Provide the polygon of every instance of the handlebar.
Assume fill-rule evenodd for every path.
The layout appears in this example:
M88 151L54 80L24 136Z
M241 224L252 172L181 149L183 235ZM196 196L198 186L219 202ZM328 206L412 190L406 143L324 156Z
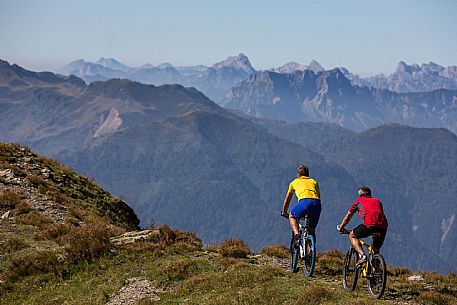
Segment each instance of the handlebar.
M287 219L289 218L289 214L286 212L281 211L281 216Z
M337 225L337 231L339 231L341 235L342 234L350 234L350 231L345 228L343 228L342 232L340 229L340 225Z

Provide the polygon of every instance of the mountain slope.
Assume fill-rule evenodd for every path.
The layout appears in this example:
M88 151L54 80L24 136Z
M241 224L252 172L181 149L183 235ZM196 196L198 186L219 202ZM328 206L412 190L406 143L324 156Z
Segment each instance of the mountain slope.
M114 190L136 204L136 209L144 222L151 216L160 223L166 223L187 230L194 230L208 242L235 236L245 239L250 245L257 248L269 242L283 240L288 236L287 223L278 215L288 183L293 179L297 164L305 162L312 168L313 176L317 177L325 190L345 185L348 190L355 188L351 178L337 166L326 162L317 154L300 146L276 138L257 125L230 115L197 111L160 122L135 127L107 138L98 139L85 148L58 156L65 162L94 177L109 189ZM327 192L324 196L326 203L324 210L329 213L322 217L323 229L336 218L334 205L342 194ZM335 173L344 178L343 184L336 180ZM117 165L106 172L106 167L113 163ZM323 242L322 247L330 247L329 241ZM263 221L251 221L253 217Z
M432 249L443 265L439 270L447 269L454 270L457 263L456 247L457 243L457 227L455 221L457 209L453 203L457 195L457 191L453 184L457 179L457 162L455 157L457 153L457 136L444 129L418 129L405 126L391 125L372 129L355 136L322 145L319 151L329 159L343 166L358 184L366 184L372 187L375 196L379 196L383 202L389 219L390 229L397 233L388 235L387 240L393 243L393 246L401 248L405 246L404 241L400 242L399 237L406 239L414 239L418 241L417 249L410 254L419 253L417 262L414 268L425 268L430 262L425 262L425 258L420 259L422 249ZM406 258L399 258L399 264L406 263Z
M241 110L251 116L269 118L294 122L306 121L335 123L341 126L359 131L386 123L396 122L421 127L444 127L456 132L457 100L457 92L443 89L425 93L397 93L385 90L354 86L350 82L338 68L316 74L308 70L302 72L298 71L291 74L280 74L272 72L261 72L238 84L227 93L221 103L225 107Z

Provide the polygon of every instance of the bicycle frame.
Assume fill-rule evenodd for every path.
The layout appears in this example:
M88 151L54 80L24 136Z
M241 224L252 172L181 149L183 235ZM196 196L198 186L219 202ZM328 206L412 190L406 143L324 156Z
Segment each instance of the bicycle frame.
M373 249L372 245L367 243L360 239L358 239L360 242L362 246L367 248L369 253L368 258L362 270L362 276L366 278L369 273L369 262L371 258L371 256L375 254L373 250Z
M309 218L307 214L304 218L298 219L297 220L299 227L299 232L303 234L303 238L305 238L308 236L309 232ZM304 247L300 247L300 258L306 257L305 256L305 249Z

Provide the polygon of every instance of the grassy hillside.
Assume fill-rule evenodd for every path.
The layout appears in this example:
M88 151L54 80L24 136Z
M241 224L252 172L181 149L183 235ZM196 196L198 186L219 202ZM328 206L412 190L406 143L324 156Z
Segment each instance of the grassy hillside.
M352 293L344 291L341 285L341 267L343 254L333 250L319 254L315 277L307 278L301 273L291 273L287 268L287 249L278 245L265 248L258 255L248 255L249 250L241 241L230 240L218 245L201 248L200 240L193 234L169 229L166 225L151 231L144 232L144 239L136 242L113 245L110 252L94 260L76 264L64 273L56 272L57 268L48 271L22 277L3 291L2 304L202 304L455 304L457 300L457 277L453 275L444 276L430 273L417 273L422 279L415 281L407 280L413 273L406 268L390 267L386 293L383 300L374 300L370 298L365 285L359 284L358 288Z

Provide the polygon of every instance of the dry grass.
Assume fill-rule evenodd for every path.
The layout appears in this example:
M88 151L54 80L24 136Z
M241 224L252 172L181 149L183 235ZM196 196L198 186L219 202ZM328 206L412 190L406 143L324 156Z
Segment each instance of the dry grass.
M26 198L26 193L22 190L16 190L9 189L2 191L0 194L0 208L6 208L10 209L14 208Z
M54 252L44 251L12 258L9 263L6 273L6 277L7 281L11 282L15 281L21 277L23 277L39 273L45 273L52 272L56 274L60 275L62 271L61 267L58 261L57 255Z
M65 244L65 249L68 259L73 262L86 261L90 261L109 252L111 244L110 239L112 232L109 225L100 218L92 218L80 227L75 228L62 237L62 240Z
M20 223L34 226L39 227L41 227L47 224L49 224L53 222L50 218L45 215L44 215L33 210L31 211L26 213L22 213L17 216L16 221Z
M161 273L166 276L167 279L172 281L183 280L189 276L196 268L194 262L188 259L178 259L180 260L175 260L167 262L161 269Z
M16 215L18 215L27 214L33 210L33 209L30 205L23 201L20 201L15 207L14 211Z
M38 188L38 189L41 193L45 193L48 187L48 185L44 179L40 176L35 174L31 174L26 176L27 180L35 187Z
M322 264L342 266L344 258L344 254L339 251L335 249L330 249L323 252L318 253L317 256L317 261Z
M222 256L227 257L241 258L245 258L252 253L250 249L242 240L238 239L226 239L220 246L219 252Z
M54 224L52 225L48 225L38 232L35 236L39 239L45 239L54 240L61 244L62 241L62 237L70 233L70 231L74 228L70 225L66 224Z
M7 253L9 254L23 249L29 247L29 245L23 238L17 237L13 237L6 239L4 243L1 246L0 253Z
M186 232L175 229L171 229L166 225L162 225L159 229L159 234L152 236L150 241L154 243L158 243L164 245L178 245L183 246L184 244L186 248L196 250L201 249L202 245L202 241L197 236L194 232Z
M309 289L308 289L298 297L294 303L296 305L318 305L331 300L334 294L325 288L318 286L313 286Z
M455 304L450 296L442 294L437 292L431 291L426 291L428 292L424 292L420 293L419 299L422 305L423 304L444 305L451 304Z
M263 254L269 256L281 258L288 258L289 256L289 248L282 244L275 244L273 245L267 246L261 249L260 254Z

